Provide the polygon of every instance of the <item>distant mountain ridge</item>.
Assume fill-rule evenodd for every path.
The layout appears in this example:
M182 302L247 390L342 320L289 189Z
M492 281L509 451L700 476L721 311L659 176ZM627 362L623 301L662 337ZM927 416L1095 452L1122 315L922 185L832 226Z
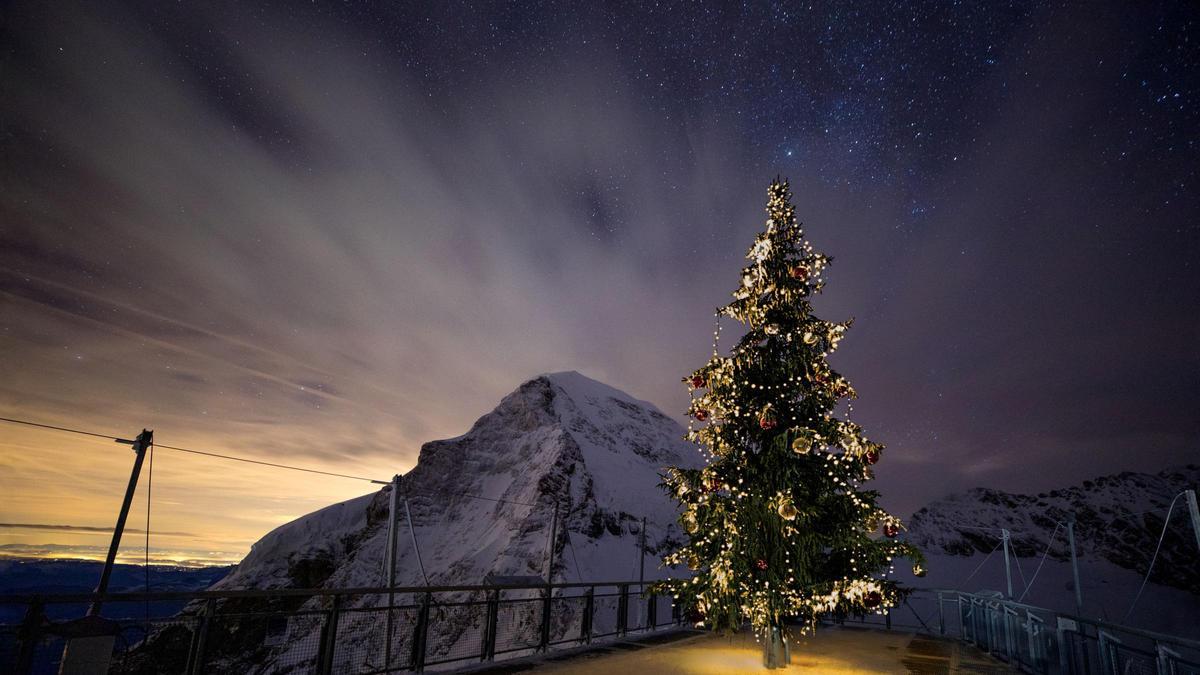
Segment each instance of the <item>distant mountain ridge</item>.
M1069 560L1070 552L1063 523L1074 516L1076 546L1080 556L1092 556L1144 575L1161 533L1168 506L1183 489L1200 489L1200 466L1191 464L1167 469L1155 474L1124 472L1084 481L1079 485L1034 495L1014 494L980 487L940 499L917 511L910 520L907 537L927 552L964 556L994 551L1000 527L1010 530L1013 549L1019 556L1041 556L1053 536L1047 558L1062 561ZM1200 595L1200 566L1185 499L1177 501L1150 581Z

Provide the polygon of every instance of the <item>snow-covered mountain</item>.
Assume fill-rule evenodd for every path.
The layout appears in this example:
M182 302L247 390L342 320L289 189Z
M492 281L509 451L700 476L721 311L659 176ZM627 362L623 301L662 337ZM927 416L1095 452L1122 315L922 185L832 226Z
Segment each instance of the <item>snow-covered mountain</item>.
M1184 497L1177 500L1148 584L1140 599L1134 602L1158 542L1170 502L1185 489L1200 489L1200 466L1186 465L1151 474L1128 472L1096 478L1075 486L1034 495L1012 494L980 487L935 501L912 515L906 536L929 556L928 577L917 579L898 567L899 579L916 586L954 589L1008 591L1003 550L999 548L1002 528L1010 531L1013 555L1008 572L1013 580L1014 596L1024 596L1025 602L1064 612L1075 613L1074 585L1065 522L1074 516L1084 615L1182 635L1200 637L1200 560Z
M663 466L695 466L703 463L694 447L683 440L684 430L652 405L573 371L540 376L524 383L460 437L423 444L416 467L401 478L402 494L408 496L415 536L430 585L481 584L486 574L543 576L553 510L559 508L558 535L553 547L553 576L557 582L637 579L640 522L646 518L646 579L664 576L657 563L663 551L681 542L675 503L657 486ZM351 588L383 585L390 485L377 492L328 507L284 525L264 536L232 573L215 585L213 589L278 588ZM397 551L397 585L417 586L425 583L401 512ZM269 666L256 672L285 672L303 657L288 653L287 644L311 642L302 625L288 628L291 635L270 654L256 653L251 661ZM379 632L364 624L357 634L353 625L339 629L339 643L373 639ZM449 645L457 637L451 634L433 637Z

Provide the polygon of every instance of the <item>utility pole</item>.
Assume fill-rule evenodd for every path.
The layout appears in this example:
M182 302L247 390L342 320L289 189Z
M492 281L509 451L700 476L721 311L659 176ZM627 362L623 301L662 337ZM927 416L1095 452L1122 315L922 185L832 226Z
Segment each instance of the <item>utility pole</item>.
M1007 587L1007 597L1011 600L1013 595L1009 548L1010 532L1006 529L1002 529L1002 543L1004 548L1005 564Z
M645 591L644 584L644 563L646 536L646 519L644 516L641 521L641 526L639 540L639 593L643 595ZM638 606L638 626L642 626L646 625L642 612L643 603L639 599Z
M646 539L646 518L643 516L641 524L639 547L639 589L644 592L644 559Z
M91 604L88 611L88 616L99 616L102 604L100 596L104 595L107 591L116 556L138 481L146 450L153 444L153 431L144 429L135 440L116 439L116 442L131 445L135 454L135 460L110 545L99 583L95 591L96 597Z
M385 560L386 579L388 588L388 602L384 657L384 671L391 669L391 660L393 629L393 611L395 594L396 552L396 532L398 517L398 506L400 486L400 475L394 475L391 485L391 491L389 503L389 519L387 537L387 548Z
M1193 529L1198 549L1200 549L1200 507L1198 507L1196 491L1190 489L1185 491Z
M546 566L546 582L549 586L552 582L553 558L557 528L559 503L556 499L554 503L554 508L552 516L552 520L550 537L547 543Z
M1082 599L1080 579L1074 533L1075 520L1073 514L1066 524L1071 554L1071 559L1074 583L1075 599L1076 610L1077 616L1082 616Z

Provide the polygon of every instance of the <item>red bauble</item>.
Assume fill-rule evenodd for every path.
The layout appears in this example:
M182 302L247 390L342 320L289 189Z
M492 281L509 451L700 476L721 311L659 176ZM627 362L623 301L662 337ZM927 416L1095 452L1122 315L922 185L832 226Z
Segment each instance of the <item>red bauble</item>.
M758 570L763 571L768 570L768 565L766 561L762 559L758 559L755 564Z
M880 457L879 451L873 448L869 448L864 454L864 459L868 465L873 465L877 463Z
M760 427L764 430L769 431L775 428L778 424L777 420L773 417L769 416L762 416L759 421L760 423Z
M710 493L717 492L720 488L721 484L720 479L715 476L710 476L707 480L705 484L706 491Z
M823 372L816 372L812 377L813 380L819 383L823 384L828 381L828 375Z
M809 275L808 267L801 265L797 265L792 267L789 271L790 276L794 279L801 281L806 281Z
M699 421L704 422L708 417L708 411L704 409L697 409L694 413L695 418Z
M874 608L879 606L882 602L882 595L876 591L870 591L865 595L864 602L865 606L869 608Z
M884 524L883 528L883 532L885 536L889 538L893 538L897 536L899 532L899 528L895 523L889 522Z
M691 377L690 382L693 387L697 389L705 387L706 383L704 378L699 375L695 375Z

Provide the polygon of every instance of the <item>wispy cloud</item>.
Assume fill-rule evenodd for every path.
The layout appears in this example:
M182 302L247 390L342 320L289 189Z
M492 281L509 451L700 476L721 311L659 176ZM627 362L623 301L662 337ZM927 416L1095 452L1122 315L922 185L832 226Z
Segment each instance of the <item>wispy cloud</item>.
M0 523L0 529L25 529L45 531L60 531L67 532L112 534L114 528L71 525L23 523ZM154 535L181 537L195 537L195 534L186 532L160 531L153 531ZM130 527L126 527L124 531L128 533L139 534L145 534L146 530Z

